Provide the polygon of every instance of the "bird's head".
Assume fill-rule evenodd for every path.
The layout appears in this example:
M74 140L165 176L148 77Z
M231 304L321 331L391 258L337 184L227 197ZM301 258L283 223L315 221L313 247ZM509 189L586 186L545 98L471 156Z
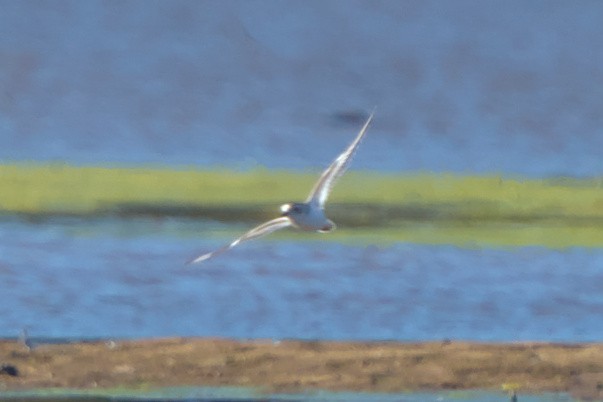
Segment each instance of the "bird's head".
M309 209L307 204L299 203L287 203L280 206L281 214L281 216L296 216L301 215L307 213L308 209Z

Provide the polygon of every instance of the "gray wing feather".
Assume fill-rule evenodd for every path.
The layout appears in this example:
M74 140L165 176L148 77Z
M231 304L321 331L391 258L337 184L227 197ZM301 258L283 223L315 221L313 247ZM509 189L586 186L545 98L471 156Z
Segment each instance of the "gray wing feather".
M209 259L216 255L220 254L234 247L240 243L246 241L265 235L269 234L277 230L290 226L292 221L287 217L280 217L264 223L252 229L226 246L209 253L204 254L189 261L188 264L198 263Z
M374 110L367 120L357 136L344 152L337 157L328 168L324 171L319 179L314 186L306 201L308 203L312 203L322 208L327 199L329 194L338 178L342 176L350 162L352 157L359 145L374 115Z

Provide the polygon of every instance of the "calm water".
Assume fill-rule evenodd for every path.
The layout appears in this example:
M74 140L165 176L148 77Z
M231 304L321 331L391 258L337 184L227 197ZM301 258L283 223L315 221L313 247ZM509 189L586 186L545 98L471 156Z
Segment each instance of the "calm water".
M500 402L510 400L503 393L472 391L446 391L429 393L425 392L392 394L380 394L337 392L325 392L321 391L298 394L282 394L266 395L253 389L223 387L225 388L192 388L166 388L155 391L133 393L129 397L126 392L123 396L116 396L114 393L109 397L111 401L127 401L149 399L159 402L166 401L225 402L292 402L296 401L319 402L456 402ZM530 395L521 394L519 397L522 402L570 402L575 400L564 394L552 394ZM25 397L40 396L39 394L29 391L22 391L2 394L6 397ZM72 401L74 397L80 400L86 400L80 391L69 392L65 391L63 397L65 401ZM57 402L63 400L54 396Z
M0 336L15 336L25 326L33 337L114 337L213 336L244 338L360 339L431 340L454 339L489 340L601 341L603 322L603 250L577 248L558 250L539 248L490 249L404 244L349 244L330 241L299 241L292 237L274 237L244 245L202 266L186 267L182 263L199 251L206 251L224 243L245 227L218 227L214 224L170 219L145 219L82 221L65 219L35 223L6 218L0 225L0 291L5 301L0 307ZM224 237L211 235L221 228Z
M140 1L118 2L64 0L59 8L52 2L0 1L0 160L57 160L80 163L143 163L177 165L220 166L242 169L259 165L270 168L317 169L326 165L360 128L365 113L378 105L375 121L353 167L392 172L424 170L538 176L594 176L603 172L603 97L600 90L603 83L603 2L547 2L515 0L484 1L273 1Z

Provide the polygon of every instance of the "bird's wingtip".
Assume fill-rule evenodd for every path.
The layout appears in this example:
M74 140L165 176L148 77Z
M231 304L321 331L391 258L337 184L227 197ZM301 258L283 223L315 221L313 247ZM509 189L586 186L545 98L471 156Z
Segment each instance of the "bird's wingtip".
M197 264L206 260L211 257L210 256L209 254L204 254L206 255L203 255L187 261L185 264L185 265L189 266L195 264Z
M371 119L374 115L377 109L377 105L374 105L371 111L370 115Z

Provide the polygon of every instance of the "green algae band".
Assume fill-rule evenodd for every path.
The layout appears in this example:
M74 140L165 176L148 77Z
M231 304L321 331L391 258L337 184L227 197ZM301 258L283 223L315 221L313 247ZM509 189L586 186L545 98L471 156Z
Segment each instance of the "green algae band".
M553 247L584 246L603 247L603 179L509 179L496 176L467 176L433 173L395 174L349 171L334 189L326 210L341 229L328 238L334 240L353 237L385 241L405 241L423 243L518 245L543 245ZM223 170L199 170L195 168L76 166L64 164L19 164L0 164L0 214L36 215L73 215L85 217L89 215L120 214L180 215L224 221L259 221L272 216L282 202L304 200L320 172L305 173L259 169L242 172Z

